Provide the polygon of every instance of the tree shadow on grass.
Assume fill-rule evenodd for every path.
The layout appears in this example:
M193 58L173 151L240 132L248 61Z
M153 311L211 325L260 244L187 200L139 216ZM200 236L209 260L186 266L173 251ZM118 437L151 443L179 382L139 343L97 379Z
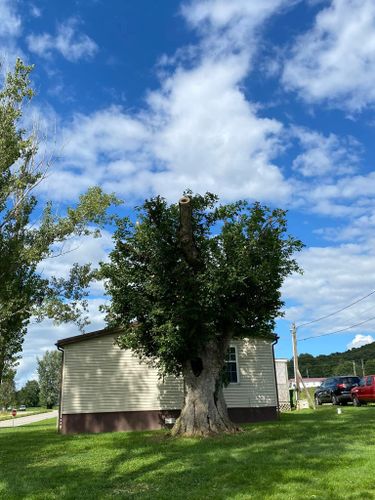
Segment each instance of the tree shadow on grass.
M375 431L368 432L373 416L373 409L344 409L343 415L337 415L334 408L324 408L314 412L304 412L284 415L280 422L246 425L243 433L233 436L222 436L210 439L172 439L164 432L120 433L93 435L59 436L52 427L33 426L5 435L0 434L0 498L9 498L94 498L187 498L192 499L213 498L274 498L287 499L314 498L374 499L370 482L363 481L366 471L375 465L375 454L370 455L373 460L369 465L366 451L375 439Z

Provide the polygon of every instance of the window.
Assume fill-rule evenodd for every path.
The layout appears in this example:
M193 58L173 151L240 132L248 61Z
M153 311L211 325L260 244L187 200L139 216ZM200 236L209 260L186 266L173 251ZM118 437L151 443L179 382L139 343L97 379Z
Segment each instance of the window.
M368 378L367 376L367 380L366 384L367 386L371 386L372 384L372 378L370 375Z
M228 349L226 359L225 361L226 365L226 370L229 384L230 383L238 383L237 359L237 354L236 347L231 345Z

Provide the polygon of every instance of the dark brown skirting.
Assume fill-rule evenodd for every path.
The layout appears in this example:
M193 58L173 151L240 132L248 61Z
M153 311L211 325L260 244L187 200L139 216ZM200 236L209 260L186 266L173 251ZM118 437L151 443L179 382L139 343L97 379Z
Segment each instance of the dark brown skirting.
M160 429L166 427L164 420L167 417L178 417L180 410L151 410L147 411L109 412L102 413L76 414L62 414L61 432L65 434L88 432L94 433L103 432L123 431L146 430ZM265 421L276 420L278 416L276 407L260 407L256 408L228 408L230 418L237 423L241 423Z

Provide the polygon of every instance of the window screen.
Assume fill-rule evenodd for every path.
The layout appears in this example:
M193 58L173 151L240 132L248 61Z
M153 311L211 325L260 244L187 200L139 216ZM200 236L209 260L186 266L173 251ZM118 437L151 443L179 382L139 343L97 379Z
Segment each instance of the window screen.
M232 346L228 348L226 360L225 359L228 379L229 383L238 383L237 364L236 347Z

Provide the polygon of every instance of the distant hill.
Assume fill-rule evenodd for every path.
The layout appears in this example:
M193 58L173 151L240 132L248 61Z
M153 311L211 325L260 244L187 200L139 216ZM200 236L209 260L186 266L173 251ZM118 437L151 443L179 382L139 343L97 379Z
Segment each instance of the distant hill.
M339 375L354 374L353 360L355 362L356 374L362 377L362 359L364 364L365 374L375 374L375 342L358 348L356 348L343 352L338 352L327 355L320 355L315 357L309 354L303 354L299 355L299 366L302 377L327 377L335 375ZM288 371L290 379L294 376L293 371L293 359L288 361Z

